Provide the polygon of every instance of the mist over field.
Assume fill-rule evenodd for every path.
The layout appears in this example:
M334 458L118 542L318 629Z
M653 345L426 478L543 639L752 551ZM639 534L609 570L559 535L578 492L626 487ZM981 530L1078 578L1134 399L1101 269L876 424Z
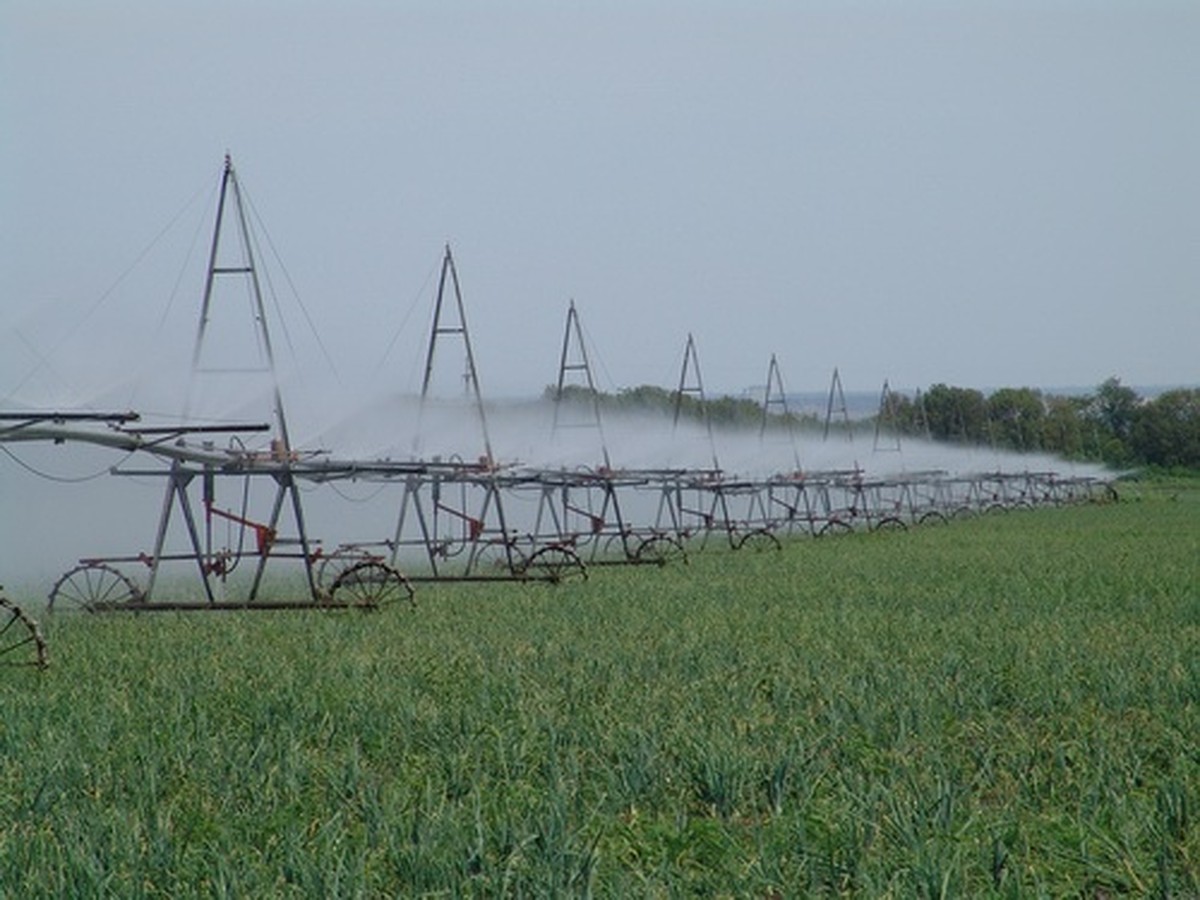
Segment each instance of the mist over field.
M1041 455L1005 453L982 447L959 447L882 435L876 444L873 423L860 422L849 434L834 432L824 441L820 429L738 429L712 428L711 436L701 423L653 414L604 414L598 428L589 410L563 404L556 418L553 404L543 401L488 403L483 410L493 458L499 465L554 470L597 469L604 465L604 445L613 469L713 468L714 458L727 478L763 478L785 473L859 469L868 477L883 478L935 470L953 473L1052 471L1067 475L1101 475L1102 468ZM110 475L113 466L126 472L165 471L165 465L145 454L129 455L73 442L58 445L43 443L4 444L0 464L0 490L6 514L0 518L0 584L49 584L81 558L151 552L167 482L160 474ZM346 404L292 404L293 447L302 452L319 451L317 458L360 460L459 459L472 463L485 455L484 433L476 406L463 402L428 402L391 395L351 408ZM376 540L392 536L400 496L399 487L364 481L344 481L301 487L309 535L331 547L342 541ZM218 506L236 511L243 501L241 478L218 478ZM257 484L251 518L265 518L270 500L262 494L267 485ZM270 435L213 437L217 447L231 441L264 446ZM238 536L228 527L217 536L234 542ZM293 530L287 513L281 518L281 531Z

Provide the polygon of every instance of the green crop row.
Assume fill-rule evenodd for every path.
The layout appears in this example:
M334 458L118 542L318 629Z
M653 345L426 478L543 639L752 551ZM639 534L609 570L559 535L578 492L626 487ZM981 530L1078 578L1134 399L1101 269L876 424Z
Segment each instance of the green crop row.
M705 551L672 568L604 568L577 585L423 585L415 608L372 613L243 613L62 616L41 623L52 648L49 671L0 670L0 896L804 896L1188 896L1200 891L1200 491L1186 490L1134 503L1011 513L911 531L797 540L778 552Z

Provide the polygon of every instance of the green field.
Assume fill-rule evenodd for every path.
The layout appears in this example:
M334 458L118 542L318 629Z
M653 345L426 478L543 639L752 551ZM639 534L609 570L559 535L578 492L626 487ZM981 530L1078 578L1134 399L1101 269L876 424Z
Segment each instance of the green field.
M366 613L225 613L41 617L53 660L49 671L0 669L0 896L739 896L1200 896L1200 490L1193 486L1114 505L1008 513L907 532L796 540L777 554L708 550L673 568L600 568L583 584L423 586L415 608Z

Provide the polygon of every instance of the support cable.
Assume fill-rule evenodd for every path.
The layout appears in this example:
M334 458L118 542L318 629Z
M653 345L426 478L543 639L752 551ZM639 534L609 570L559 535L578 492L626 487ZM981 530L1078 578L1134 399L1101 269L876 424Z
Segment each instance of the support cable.
M395 346L421 301L426 294L435 272L439 269L436 261L431 266L423 283L413 298L398 327L391 337L383 355L375 370L375 374L379 374L382 370ZM415 380L416 370L420 362L419 355L414 355L414 363L409 379L410 384Z
M135 258L97 298L92 301L82 316L72 318L72 322L51 347L47 354L39 356L38 362L17 384L4 399L4 403L17 394L48 362L48 357L58 351L96 312L116 291L130 275L173 228L182 217L197 201L207 188L207 181L205 186L198 190L186 204L168 221Z
M324 343L308 309L301 298L293 280L264 223L248 192L239 185L250 209L253 217L281 271L288 286L323 355L328 363L337 381L341 385L340 374L332 357ZM263 269L276 310L284 329L285 338L295 358L296 354L294 346L292 346L286 323L278 302L268 269Z
M0 443L0 450L22 468L36 476L52 482L67 484L83 483L96 480L108 474L115 466L106 464L103 468L93 473L81 476L58 476L41 470L23 460L6 446ZM130 451L116 465L117 467L132 457L136 451Z

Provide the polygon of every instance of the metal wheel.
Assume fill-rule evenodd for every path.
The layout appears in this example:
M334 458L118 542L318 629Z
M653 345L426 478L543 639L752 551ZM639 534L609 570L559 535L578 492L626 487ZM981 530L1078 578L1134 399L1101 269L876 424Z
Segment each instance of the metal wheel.
M588 574L582 561L574 551L562 545L549 545L538 550L530 556L523 569L523 573L526 577L544 580L554 583L577 580L586 580Z
M906 531L908 526L898 517L890 516L882 519L875 523L872 530L876 532L885 531Z
M628 560L637 560L637 551L642 542L627 528L625 531L613 533L605 539L600 550L600 555L604 558L611 559L624 558Z
M782 544L774 534L766 528L751 530L738 538L734 544L734 548L738 550L748 550L756 552L775 551L782 551Z
M503 574L519 574L527 564L525 554L513 539L498 538L478 544L473 550L468 572L486 575Z
M322 557L317 569L317 583L320 588L330 590L340 575L348 569L364 561L381 561L381 557L377 554L373 554L363 547L353 544L346 544L338 547L329 554Z
M939 511L935 510L931 510L924 513L918 520L918 524L923 525L947 525L948 521L945 515Z
M396 568L377 560L365 560L347 568L333 582L330 592L330 600L332 604L365 609L376 609L402 602L415 606L415 593L410 583Z
M135 604L144 600L144 595L134 582L113 567L101 562L85 562L68 571L54 584L49 595L48 611L76 611L99 612L121 607L126 604Z
M656 535L644 539L637 547L633 555L633 561L640 563L654 564L660 566L675 562L687 562L686 552L681 542L667 535Z
M818 531L816 536L820 537L844 534L849 533L852 529L851 524L839 519L834 518L827 521Z
M26 614L20 608L3 597L0 597L0 666L9 667L29 667L43 669L47 667L48 661L46 643L36 622Z

